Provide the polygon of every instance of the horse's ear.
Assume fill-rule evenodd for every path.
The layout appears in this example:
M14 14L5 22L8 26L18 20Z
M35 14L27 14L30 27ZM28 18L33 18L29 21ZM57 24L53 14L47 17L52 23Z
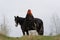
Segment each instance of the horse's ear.
M13 17L16 18L16 16Z
M18 15L17 18L19 17Z

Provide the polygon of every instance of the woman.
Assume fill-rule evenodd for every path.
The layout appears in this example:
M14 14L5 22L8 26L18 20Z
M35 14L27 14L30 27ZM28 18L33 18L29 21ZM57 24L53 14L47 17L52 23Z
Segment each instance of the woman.
M26 19L28 21L35 19L34 18L30 9L29 8L27 12Z

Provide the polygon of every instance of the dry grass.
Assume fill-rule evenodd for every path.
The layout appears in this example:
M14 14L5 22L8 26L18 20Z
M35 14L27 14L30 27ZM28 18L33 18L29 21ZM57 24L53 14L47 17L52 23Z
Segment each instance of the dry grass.
M25 36L17 38L14 38L8 37L4 35L1 35L0 33L0 40L60 40L60 35L56 36L35 36L37 35L33 36L31 35L29 36Z

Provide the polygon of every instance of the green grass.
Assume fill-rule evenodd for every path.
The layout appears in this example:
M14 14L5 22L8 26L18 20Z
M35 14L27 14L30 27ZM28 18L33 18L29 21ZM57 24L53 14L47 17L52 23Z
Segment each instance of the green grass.
M29 35L31 36L25 36L17 38L12 37L8 37L4 35L0 34L0 40L60 40L60 35L56 36L35 36Z

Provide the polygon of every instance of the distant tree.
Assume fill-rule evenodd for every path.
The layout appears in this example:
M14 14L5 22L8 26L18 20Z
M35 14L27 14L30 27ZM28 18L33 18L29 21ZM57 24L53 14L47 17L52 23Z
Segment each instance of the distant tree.
M4 14L3 16L3 21L2 19L3 23L2 25L1 23L1 30L2 34L6 35L7 31L6 25L7 27L6 23L6 19Z
M51 23L52 21L51 27L52 25L51 30L51 35L58 34L58 31L59 19L58 15L55 13L54 13L51 18Z

